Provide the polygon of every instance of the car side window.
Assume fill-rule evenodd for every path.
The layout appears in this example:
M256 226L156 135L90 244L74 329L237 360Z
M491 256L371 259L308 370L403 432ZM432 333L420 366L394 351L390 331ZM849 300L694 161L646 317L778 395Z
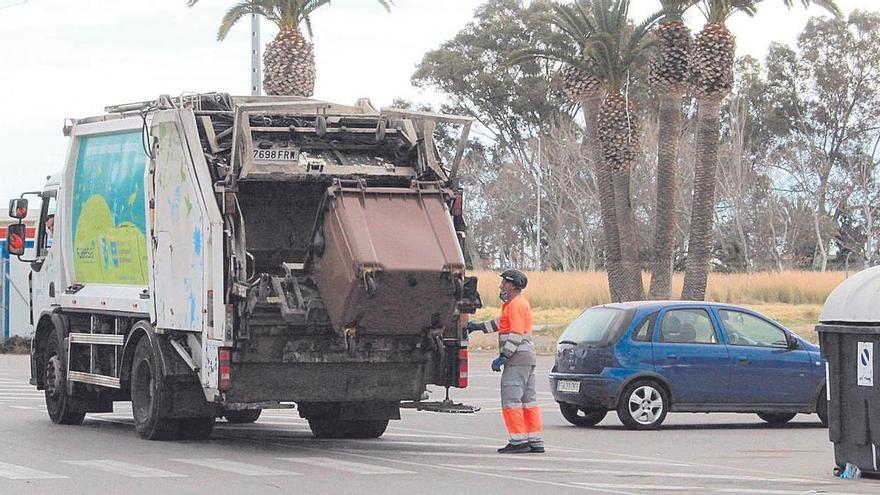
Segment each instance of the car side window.
M707 311L702 309L674 309L666 312L661 323L659 342L674 343L707 344L716 344L718 340L714 327Z
M651 341L652 335L652 331L654 327L654 322L656 321L657 313L650 314L643 319L638 328L633 334L632 339L638 342L647 342Z
M717 312L723 325L730 345L787 348L788 342L785 332L762 319L750 314L739 311L722 309Z

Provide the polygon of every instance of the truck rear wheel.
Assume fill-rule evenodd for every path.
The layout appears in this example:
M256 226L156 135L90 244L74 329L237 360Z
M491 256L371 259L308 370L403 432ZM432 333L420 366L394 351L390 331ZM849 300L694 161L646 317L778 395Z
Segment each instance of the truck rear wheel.
M249 410L237 410L233 411L227 410L223 414L229 424L244 424L253 423L257 421L261 415L262 409L253 409Z
M158 360L147 337L142 337L138 343L134 355L131 376L131 395L135 429L142 438L149 440L168 440L177 438L180 424L178 420L161 416L161 409L165 398L161 375L158 366Z
M66 361L61 352L60 337L56 328L49 334L45 352L46 359L44 380L45 388L44 392L48 415L54 424L77 425L83 423L85 412L71 412L69 404L69 398L67 390L66 367Z
M378 438L382 436L387 428L389 420L349 420L327 419L308 419L309 425L314 436L321 439L334 438L340 439L349 438L361 439Z

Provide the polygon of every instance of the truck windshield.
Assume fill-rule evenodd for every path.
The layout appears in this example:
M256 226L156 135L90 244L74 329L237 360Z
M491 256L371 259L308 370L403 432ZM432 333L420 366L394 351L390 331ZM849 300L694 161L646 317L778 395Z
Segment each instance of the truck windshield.
M608 342L617 335L617 331L621 326L626 312L620 309L605 307L594 307L585 311L568 326L560 338L560 343L581 344L586 343L595 344Z

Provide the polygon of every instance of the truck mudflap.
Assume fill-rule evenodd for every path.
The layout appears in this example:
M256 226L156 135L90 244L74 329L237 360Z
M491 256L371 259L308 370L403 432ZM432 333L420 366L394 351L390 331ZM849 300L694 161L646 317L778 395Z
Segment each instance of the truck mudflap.
M355 332L402 335L435 331L439 335L454 315L457 303L463 297L465 264L447 204L455 195L439 183L413 181L409 188L391 187L367 187L365 181L337 180L327 190L314 231L314 239L307 266L313 276L333 327L338 333Z

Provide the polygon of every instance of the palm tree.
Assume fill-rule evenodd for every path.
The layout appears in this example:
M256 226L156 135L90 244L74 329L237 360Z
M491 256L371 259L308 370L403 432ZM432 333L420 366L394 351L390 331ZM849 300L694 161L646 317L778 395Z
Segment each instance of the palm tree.
M662 7L660 24L654 32L658 45L658 50L650 66L649 80L659 100L659 122L656 182L656 198L652 274L650 285L650 298L655 299L671 299L672 257L674 244L676 180L680 136L682 123L682 99L687 89L693 43L691 32L684 23L682 17L685 11L696 4L698 0L661 0Z
M594 73L596 63L585 55L586 48L595 31L594 23L583 2L577 2L572 4L552 4L547 22L557 28L565 37L568 44L577 49L572 52L543 48L519 50L511 54L508 63L517 63L537 58L543 58L562 63L561 75L564 93L569 100L580 103L586 126L585 135L592 161L595 167L605 248L605 258L604 263L608 278L611 300L615 302L623 301L625 280L621 267L621 251L615 202L614 186L611 170L603 160L598 134L598 116L603 94L602 82Z
M705 296L712 245L712 233L715 205L715 191L720 129L720 104L732 87L734 80L733 70L735 50L735 39L724 23L733 13L740 12L753 16L762 0L702 0L702 9L707 18L707 23L696 37L692 64L691 83L698 105L694 189L685 276L682 299L703 300ZM833 0L799 0L805 6L814 3L839 16L841 12ZM783 0L784 4L790 8L794 0Z
M230 8L223 18L217 34L218 41L222 41L237 22L243 17L250 14L262 16L278 26L279 32L275 39L267 45L263 58L264 66L264 89L268 95L289 95L309 97L314 93L315 73L314 45L305 39L299 28L303 23L309 36L312 37L311 14L319 8L330 4L330 0L247 0L238 3ZM390 12L392 0L377 0L380 5ZM199 0L188 0L187 5L193 7Z

